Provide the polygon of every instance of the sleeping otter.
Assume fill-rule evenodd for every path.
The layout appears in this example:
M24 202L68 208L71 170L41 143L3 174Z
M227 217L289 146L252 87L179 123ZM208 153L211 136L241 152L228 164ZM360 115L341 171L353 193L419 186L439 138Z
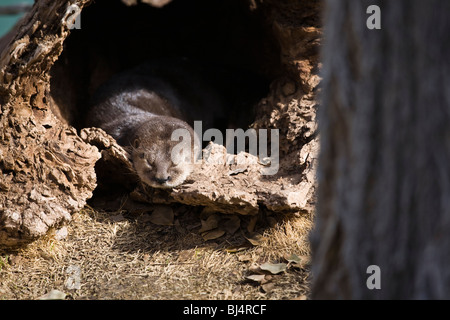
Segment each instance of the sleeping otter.
M189 123L200 119L210 127L214 125L214 119L224 116L224 104L217 93L202 76L201 71L192 64L185 60L170 60L144 64L131 70L119 74L113 77L99 88L93 97L87 119L86 126L93 126L101 128L116 139L118 143L130 152L133 165L141 181L152 187L159 188L169 188L177 186L183 183L192 170L192 165L201 150L197 136ZM174 147L181 142L172 140L172 133L177 129L186 130L191 138L189 142L189 148L183 148L174 154Z

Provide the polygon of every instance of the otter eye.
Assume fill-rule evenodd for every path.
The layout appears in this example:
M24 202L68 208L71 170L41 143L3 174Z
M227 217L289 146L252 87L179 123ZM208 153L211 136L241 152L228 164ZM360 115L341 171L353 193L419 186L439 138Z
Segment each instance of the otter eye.
M136 148L138 148L140 144L140 143L139 139L135 139L133 143L133 147Z
M144 159L145 155L144 153L139 153L139 157L140 159Z

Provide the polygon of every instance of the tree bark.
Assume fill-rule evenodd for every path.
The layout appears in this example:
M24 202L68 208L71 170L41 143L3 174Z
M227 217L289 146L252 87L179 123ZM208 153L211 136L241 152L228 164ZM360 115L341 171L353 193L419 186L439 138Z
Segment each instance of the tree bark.
M96 184L94 165L100 154L96 148L82 141L75 129L60 122L50 111L49 80L49 70L62 51L62 44L69 31L67 24L69 1L58 1L44 0L36 3L30 13L26 15L7 38L8 42L0 55L0 170L0 246L15 246L27 243L45 234L50 228L57 227L71 219L71 213L80 210L91 196ZM76 1L80 9L88 1Z
M446 1L399 0L395 1L327 0L323 54L323 94L319 120L321 147L318 172L318 198L316 225L312 237L313 265L312 297L318 299L364 299L368 298L397 299L450 299L450 125L450 44L447 40L450 33L450 3ZM381 8L381 30L369 30L366 26L366 8L373 3ZM381 271L381 289L369 289L365 283L371 274L366 272L369 265L378 265Z

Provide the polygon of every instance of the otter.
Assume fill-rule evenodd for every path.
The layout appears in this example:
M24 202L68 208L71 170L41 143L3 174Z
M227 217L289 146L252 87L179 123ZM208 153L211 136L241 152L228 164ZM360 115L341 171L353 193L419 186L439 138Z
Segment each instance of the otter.
M198 137L192 128L193 121L201 119L207 127L212 127L215 120L225 116L225 106L218 92L210 86L201 69L189 61L183 60L162 60L154 62L148 62L114 76L99 87L91 99L90 108L87 117L86 125L101 128L109 134L123 147L130 153L133 166L142 182L154 188L173 188L183 183L191 172L194 161L198 158L201 148ZM185 148L176 154L172 154L179 141L172 141L172 133L178 129L182 129L191 134L190 148Z

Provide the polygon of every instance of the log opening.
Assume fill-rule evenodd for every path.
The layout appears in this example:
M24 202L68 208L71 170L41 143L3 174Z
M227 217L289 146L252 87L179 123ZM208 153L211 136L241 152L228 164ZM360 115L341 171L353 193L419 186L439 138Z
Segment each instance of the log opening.
M263 10L251 7L243 1L173 1L161 8L142 3L131 5L117 1L96 1L84 9L81 16L80 29L74 29L64 43L64 50L51 71L51 93L54 113L63 121L80 130L85 126L84 120L91 96L99 86L115 74L149 61L183 57L200 63L210 70L208 80L229 99L225 102L231 106L228 118L223 120L218 129L225 135L225 129L231 126L245 130L255 121L255 111L256 103L269 94L269 84L283 73L280 61L280 48L264 21ZM133 174L121 169L122 163L100 161L95 167L100 184L95 194L101 194L133 188L137 180ZM124 175L112 173L125 171ZM107 190L101 190L104 186L108 186Z
M83 127L83 117L86 113L89 99L98 87L116 73L131 68L144 62L162 58L183 57L219 66L228 71L220 85L236 99L255 102L267 95L270 82L282 73L279 59L280 50L276 40L272 37L263 23L263 16L259 10L252 10L243 1L210 1L204 0L182 1L173 1L161 8L142 3L129 6L118 0L112 1L99 0L94 2L82 11L80 25L81 29L74 29L64 43L64 49L60 57L51 70L51 94L55 103L55 111L63 120L79 129ZM255 119L248 119L248 125Z

